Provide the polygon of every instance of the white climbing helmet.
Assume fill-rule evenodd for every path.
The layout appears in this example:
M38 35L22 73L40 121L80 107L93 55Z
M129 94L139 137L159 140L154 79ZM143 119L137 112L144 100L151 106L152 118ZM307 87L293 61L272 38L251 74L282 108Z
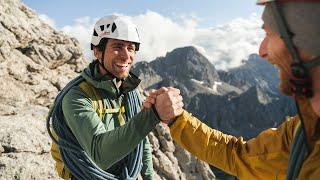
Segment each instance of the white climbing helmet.
M91 50L93 46L97 46L103 38L108 38L122 40L137 43L136 51L138 51L139 50L140 40L139 34L136 25L134 24L128 19L122 16L114 15L109 15L111 16L107 16L103 17L97 21L94 27L94 31L92 35L91 46Z
M275 0L257 0L256 4L261 5L263 5L270 2L277 1Z

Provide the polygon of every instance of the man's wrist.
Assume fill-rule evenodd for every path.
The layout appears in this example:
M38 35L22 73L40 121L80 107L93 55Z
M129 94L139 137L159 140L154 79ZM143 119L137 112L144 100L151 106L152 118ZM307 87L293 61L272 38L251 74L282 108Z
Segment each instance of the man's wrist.
M179 116L176 117L167 124L170 128L174 123L175 123Z

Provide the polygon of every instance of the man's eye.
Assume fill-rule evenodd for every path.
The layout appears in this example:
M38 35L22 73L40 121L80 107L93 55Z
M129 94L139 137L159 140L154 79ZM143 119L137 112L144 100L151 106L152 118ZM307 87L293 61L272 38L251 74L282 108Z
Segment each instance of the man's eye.
M123 47L119 46L115 46L112 48L117 49L121 49Z
M135 48L133 47L128 47L128 50L131 51L135 51Z

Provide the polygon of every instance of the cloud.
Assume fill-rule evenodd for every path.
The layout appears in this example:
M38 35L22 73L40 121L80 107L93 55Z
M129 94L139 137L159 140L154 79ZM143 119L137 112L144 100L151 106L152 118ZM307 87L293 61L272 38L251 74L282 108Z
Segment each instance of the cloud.
M39 18L47 24L50 25L50 26L55 28L55 21L49 17L45 14L39 14Z
M163 56L168 52L178 47L192 45L192 41L196 33L196 21L192 19L183 20L182 23L173 22L171 19L164 17L157 13L149 11L145 14L133 17L131 17L132 21L139 27L142 42L141 45L141 50L138 54L138 58L143 61L149 61L155 59L156 57Z
M191 16L182 16L176 21L152 11L149 11L144 14L128 17L138 26L142 42L141 45L141 49L138 53L137 57L137 61L150 61L160 56L165 56L167 52L179 47L194 45L203 54L219 69L226 69L238 66L241 64L242 60L247 58L249 54L257 53L259 44L263 36L260 19L256 13L247 18L238 18L220 25L210 28L199 28L198 25L199 18L193 15ZM90 43L92 31L94 24L97 19L93 19L88 17L83 17L75 20L73 24L62 28L61 30L68 34L77 38L84 49L87 57L91 58Z
M191 41L198 46L202 47L205 51L204 53L217 68L222 69L226 69L234 67L239 66L243 60L247 58L249 54L256 53L258 52L259 44L263 37L263 32L261 28L262 23L260 19L256 14L252 14L248 19L238 18L231 21L225 24L216 26L216 27L209 29L198 29L195 38Z
M84 50L84 51L86 58L91 59L92 59L92 53L90 49L90 45L91 37L93 30L94 24L97 19L93 19L89 17L82 17L74 20L74 22L72 25L68 25L61 28L62 31L67 34L73 37L77 38L80 43L80 44Z

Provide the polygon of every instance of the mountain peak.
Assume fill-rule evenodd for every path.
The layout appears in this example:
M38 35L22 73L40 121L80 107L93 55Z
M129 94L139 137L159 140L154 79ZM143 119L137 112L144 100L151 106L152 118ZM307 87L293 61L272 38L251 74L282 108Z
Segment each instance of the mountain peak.
M194 64L196 64L208 66L213 66L206 57L199 52L194 46L187 46L185 47L177 48L172 51L167 53L166 55L166 59L169 60L170 60L171 63L184 63L187 61L189 61L193 63ZM177 58L178 57L180 58Z
M202 54L193 46L187 46L183 47L177 48L172 51L166 54L170 54L173 53L173 54L177 53L181 54L179 53L187 53L198 54Z
M165 77L174 77L182 81L191 79L195 79L199 81L203 81L207 84L212 84L216 81L219 81L219 77L214 65L210 63L208 59L199 52L195 47L191 46L186 46L188 47L183 47L175 49L172 51L166 54L166 56L158 58L150 63L153 68L160 76Z

